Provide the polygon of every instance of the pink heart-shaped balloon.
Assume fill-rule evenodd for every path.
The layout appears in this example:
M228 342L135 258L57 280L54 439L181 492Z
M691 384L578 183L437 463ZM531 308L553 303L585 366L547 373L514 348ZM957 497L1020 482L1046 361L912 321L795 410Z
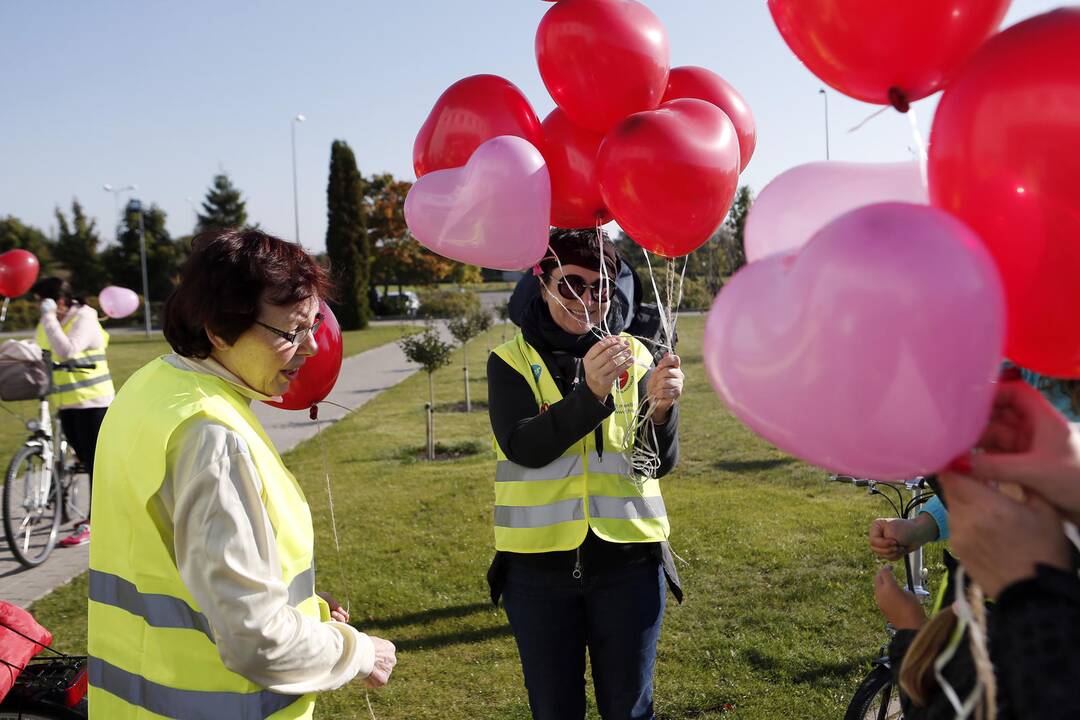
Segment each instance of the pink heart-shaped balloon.
M404 209L407 225L417 239L427 248L441 255L464 263L502 270L518 270L535 265L543 256L548 246L551 191L549 174L541 153L530 142L515 136L499 136L481 144L464 167L436 171L419 178L408 193Z
M704 349L706 369L717 393L742 421L764 438L797 457L834 471L878 479L899 479L936 472L977 441L988 420L1004 341L1004 294L995 264L969 227L936 208L902 203L882 203L853 210L821 229L799 253L762 259L741 269L716 298L707 320Z

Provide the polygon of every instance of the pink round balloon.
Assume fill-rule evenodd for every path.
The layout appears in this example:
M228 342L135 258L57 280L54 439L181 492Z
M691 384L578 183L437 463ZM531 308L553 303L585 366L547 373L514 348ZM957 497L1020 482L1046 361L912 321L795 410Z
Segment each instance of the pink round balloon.
M135 312L139 305L139 297L135 292L129 289L117 286L108 286L100 291L98 298L99 303L104 313L111 318L117 319L125 317Z
M789 169L772 180L761 192L751 207L744 231L744 247L748 263L773 255L790 252L804 246L814 234L834 219L854 209L874 203L895 201L929 205L928 194L918 162L881 163L815 162Z
M519 270L533 266L543 257L548 245L551 193L549 173L541 153L528 141L516 136L499 136L480 145L463 167L434 171L418 179L407 195L404 210L407 225L419 242L434 252L459 262L502 270Z
M989 253L968 227L940 209L901 203L883 203L860 208L825 226L799 253L770 258L745 266L718 295L707 319L704 349L706 369L714 387L729 408L754 431L786 452L829 470L884 480L934 473L975 444L988 420L1004 341L1004 298L1001 280Z

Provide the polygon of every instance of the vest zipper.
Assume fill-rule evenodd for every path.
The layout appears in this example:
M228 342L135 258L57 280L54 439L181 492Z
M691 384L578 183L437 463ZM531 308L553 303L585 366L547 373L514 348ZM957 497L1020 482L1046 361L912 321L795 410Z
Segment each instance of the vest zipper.
M580 544L576 550L576 559L574 569L572 573L572 577L577 580L581 579L583 575L582 569L581 552L581 548Z

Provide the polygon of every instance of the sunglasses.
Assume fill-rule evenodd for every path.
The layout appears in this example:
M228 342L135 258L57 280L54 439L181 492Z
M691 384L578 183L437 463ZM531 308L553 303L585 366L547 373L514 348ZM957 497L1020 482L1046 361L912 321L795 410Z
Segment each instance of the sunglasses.
M323 320L321 313L317 313L313 325L307 328L303 328L290 332L281 330L265 323L256 320L255 323L291 343L294 347L302 345L306 340L309 335L314 335L320 327Z
M573 274L561 276L557 282L557 289L562 297L569 300L581 300L587 288L590 292L592 298L602 302L608 300L608 282L600 279L589 285L583 277Z

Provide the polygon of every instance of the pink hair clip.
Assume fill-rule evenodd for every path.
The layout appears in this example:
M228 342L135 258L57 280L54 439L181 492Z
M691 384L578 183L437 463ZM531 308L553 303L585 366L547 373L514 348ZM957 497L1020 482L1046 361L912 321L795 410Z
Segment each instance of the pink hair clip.
M535 264L532 269L532 276L540 276L544 273L540 265L541 264Z

